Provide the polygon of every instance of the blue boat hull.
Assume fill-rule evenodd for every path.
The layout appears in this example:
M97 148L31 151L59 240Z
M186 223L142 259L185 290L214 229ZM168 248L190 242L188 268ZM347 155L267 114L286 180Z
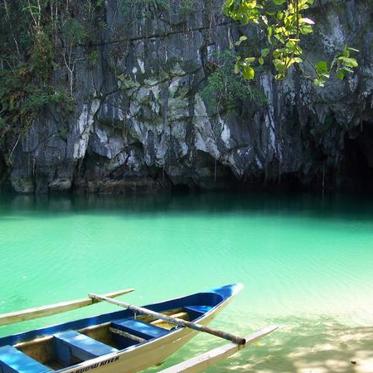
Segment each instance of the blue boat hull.
M195 331L185 328L166 326L159 320L135 319L133 312L128 310L121 310L35 330L0 338L0 373L40 373L47 372L80 373L93 370L97 372L136 372L162 362L195 335ZM179 298L145 306L154 311L182 315L188 320L206 325L243 287L239 284L225 286Z

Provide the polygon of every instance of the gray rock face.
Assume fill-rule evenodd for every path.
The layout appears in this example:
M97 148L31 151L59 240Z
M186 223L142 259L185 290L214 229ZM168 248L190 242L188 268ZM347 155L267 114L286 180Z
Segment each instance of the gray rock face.
M154 191L178 185L211 189L235 185L294 182L316 188L351 185L351 179L371 177L373 164L373 7L371 0L322 1L312 11L318 22L317 31L305 43L308 59L312 61L330 57L347 43L360 50L360 66L355 74L344 81L332 79L325 88L316 88L294 69L285 81L276 82L266 70L258 74L256 86L265 97L265 102L242 102L233 110L213 110L202 97L201 92L206 82L215 52L227 50L244 30L220 15L222 0L195 2L192 8L184 9L181 0L175 0L169 12L161 11L155 16L140 9L136 14L122 14L118 0L106 0L104 17L108 26L102 31L96 47L98 59L94 66L85 58L76 58L74 89L77 104L74 113L66 116L51 107L28 131L13 147L11 165L7 171L13 190L22 193L77 190L104 193L126 193L130 191ZM87 56L86 48L80 47L74 52L78 56Z

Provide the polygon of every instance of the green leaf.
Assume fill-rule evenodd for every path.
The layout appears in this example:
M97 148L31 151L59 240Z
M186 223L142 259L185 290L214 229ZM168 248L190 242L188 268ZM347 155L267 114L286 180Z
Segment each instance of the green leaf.
M349 67L353 68L358 67L358 63L356 59L342 56L340 56L339 58L338 56L338 61L344 65L348 67Z
M250 66L243 66L242 68L242 72L245 79L249 80L253 80L255 77L255 70Z
M306 24L305 24L301 26L300 30L301 34L307 35L308 34L313 33L313 30L311 26Z
M235 74L239 74L240 70L240 67L238 63L237 62L234 66L234 72Z
M250 64L254 62L255 62L256 58L254 57L248 57L244 59L244 64Z
M323 60L316 63L315 67L317 74L325 74L329 72L328 63L328 62Z
M253 9L256 8L257 4L257 1L255 0L247 0L244 2L244 6L249 9Z
M267 29L267 37L269 44L271 44L271 40L273 33L273 27L271 26L270 25Z
M265 48L261 50L261 56L264 58L268 56L270 51L269 48Z
M350 51L347 46L345 46L342 52L341 56L346 57L350 57Z
M276 33L275 38L283 44L285 44L285 40L281 35L277 34Z
M284 17L284 13L279 11L278 11L276 15L276 16L278 20L282 20Z
M341 80L343 80L345 77L345 72L342 70L338 70L336 74L336 77Z
M245 35L241 36L237 42L234 44L237 46L239 46L244 42L248 40L247 36L243 36Z

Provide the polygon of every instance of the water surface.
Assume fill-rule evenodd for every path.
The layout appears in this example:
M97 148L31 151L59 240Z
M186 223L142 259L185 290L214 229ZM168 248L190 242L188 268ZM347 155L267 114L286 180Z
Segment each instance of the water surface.
M212 372L238 371L243 372L372 372L373 346L373 202L365 198L304 196L203 194L199 195L114 198L82 197L38 198L24 196L0 198L0 313L75 298L93 291L105 292L127 287L137 288L127 299L140 305L232 282L243 282L246 288L237 298L214 322L214 326L244 335L253 330L269 323L280 323L283 329L235 358L213 368ZM198 336L169 361L167 365L222 343L210 336ZM48 323L112 309L111 305L98 305L90 308L51 318ZM0 328L0 335L42 325L46 321L36 320L15 326Z

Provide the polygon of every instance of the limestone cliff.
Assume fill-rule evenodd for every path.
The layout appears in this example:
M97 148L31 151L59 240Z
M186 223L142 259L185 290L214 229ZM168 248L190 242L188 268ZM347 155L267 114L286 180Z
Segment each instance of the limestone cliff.
M320 0L312 10L312 15L318 22L315 34L304 42L307 56L310 61L332 57L335 51L349 44L360 50L358 58L360 65L357 72L344 81L332 79L325 88L317 88L294 69L285 81L277 82L265 68L258 75L255 89L262 96L240 101L234 109L214 110L201 94L213 69L216 52L228 50L242 33L248 32L252 41L258 36L221 16L221 0L196 1L186 9L181 0L174 0L170 9L136 9L128 13L122 11L118 0L106 0L101 16L106 26L100 32L95 45L77 47L74 51L73 91L76 101L74 112L67 114L55 108L48 108L22 137L8 142L5 153L9 159L0 163L4 183L8 183L16 192L81 191L112 193L124 193L128 191L154 191L175 186L209 188L270 184L275 185L297 184L320 189L355 185L361 179L365 183L373 179L373 5L372 0ZM67 72L55 71L56 79L63 80ZM94 63L88 56L94 49Z

